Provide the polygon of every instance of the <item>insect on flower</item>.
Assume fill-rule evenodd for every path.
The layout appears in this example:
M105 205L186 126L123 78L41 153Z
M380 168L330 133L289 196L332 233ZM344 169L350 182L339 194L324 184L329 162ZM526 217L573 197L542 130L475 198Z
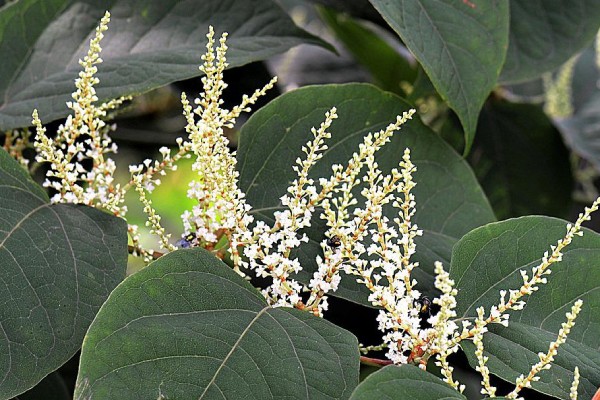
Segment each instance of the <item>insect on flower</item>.
M415 302L418 307L419 312L420 316L427 316L427 317L431 316L431 307L432 303L430 299L428 297L424 296L415 301Z
M339 236L335 235L330 238L328 238L326 242L327 246L328 246L335 249L339 248L341 245L341 239Z
M420 325L422 329L428 328L432 327L428 320L432 315L432 302L427 296L423 296L415 301L415 305L418 311L420 320Z
M183 237L177 241L175 245L179 248L188 248L192 247L196 238L196 235L192 233L189 234L181 236Z

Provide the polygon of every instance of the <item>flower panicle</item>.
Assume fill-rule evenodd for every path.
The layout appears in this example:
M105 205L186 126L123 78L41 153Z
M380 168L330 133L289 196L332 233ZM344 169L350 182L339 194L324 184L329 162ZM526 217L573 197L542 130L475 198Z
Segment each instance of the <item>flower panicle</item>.
M329 129L337 116L337 109L333 108L325 114L325 119L318 128L311 128L313 139L301 148L307 157L297 159L296 164L292 167L297 176L288 188L287 193L281 197L281 204L286 208L282 211L275 212L275 222L273 228L263 224L258 224L254 229L255 245L249 247L245 253L250 260L250 266L259 276L272 278L272 283L264 292L265 296L276 306L290 306L301 308L305 307L301 299L302 285L290 278L297 273L302 269L297 259L290 259L291 250L308 241L308 237L304 234L299 234L298 231L309 226L316 205L309 201L316 191L313 179L309 178L309 171L322 156L327 147L325 140L331 137ZM317 315L321 315L322 310L328 308L325 300L312 310ZM330 283L328 289L332 288Z
M32 146L30 141L31 133L29 129L26 128L19 130L18 129L6 131L3 147L11 157L18 161L21 166L26 169L29 169L30 160L23 155L24 151Z
M193 208L182 215L184 230L183 238L181 242L183 246L202 246L210 250L215 250L220 257L224 249L216 248L222 237L226 237L235 270L241 275L245 275L242 269L248 267L248 262L241 257L238 248L251 244L253 235L249 233L249 226L255 219L248 213L251 209L238 185L239 173L236 168L237 162L235 152L231 152L224 128L231 128L241 113L250 110L250 106L275 85L276 77L262 88L257 90L250 96L244 95L240 104L231 110L223 108L222 94L228 85L223 81L223 73L228 64L226 60L227 44L227 33L223 33L216 48L215 31L211 25L207 37L206 53L202 57L203 62L199 69L205 74L202 79L203 90L193 102L197 107L193 107L186 94L182 93L183 114L186 120L187 139L178 139L179 150L170 158L175 161L183 157L193 157L192 170L198 172L198 178L191 182L187 193L189 197L197 201ZM154 171L147 174L152 177Z
M549 116L557 118L567 118L573 115L574 110L573 105L572 86L572 82L576 63L579 59L579 55L575 55L560 67L559 72L554 80L551 72L547 73L542 76L543 80L545 95L545 99L544 110Z
M99 105L95 89L100 80L95 76L98 64L102 63L100 44L110 21L110 13L107 11L101 20L90 43L87 54L79 63L82 67L75 82L76 91L72 94L73 102L67 102L67 106L73 112L58 129L56 137L52 139L47 137L36 110L33 115L33 123L36 128L36 135L34 145L37 152L36 161L50 163L50 168L43 186L54 188L57 193L51 198L52 202L80 203L104 209L117 216L124 217L127 211L124 201L125 188L115 183L113 176L117 167L111 158L106 157L107 153L117 153L117 147L108 134L113 127L106 124L107 112L115 109L131 97L125 96ZM82 160L92 160L92 166L88 169L83 167Z
M410 280L410 272L414 266L410 261L414 248L414 238L422 233L406 216L412 215L415 202L410 191L414 186L411 175L417 170L410 160L410 150L406 148L399 169L394 169L387 175L383 174L374 158L374 154L389 138L394 131L411 116L413 112L406 112L385 130L366 137L359 149L349 162L348 175L342 175L338 198L325 199L323 218L327 220L329 238L339 233L342 238L339 254L325 250L325 258L330 261L326 276L331 280L341 269L357 277L358 282L364 284L371 292L369 299L372 304L383 308L378 316L379 328L384 334L383 340L388 349L387 355L394 363L405 363L409 360L405 353L423 344L419 329L420 320L415 304L421 294L415 290L408 291L405 282L409 282L411 289L415 282ZM350 214L348 208L355 203L351 195L352 188L358 183L357 176L363 162L367 168L363 179L365 186L360 194L365 198L365 208L355 207ZM400 209L405 208L393 222L383 215L383 207L390 202ZM362 244L368 236L373 243L367 248ZM371 257L370 262L363 258L367 255ZM345 169L338 166L338 172ZM311 282L314 292L315 284Z
M338 238L337 234L348 236L344 231L350 230L341 221L349 217L348 208L356 203L351 194L352 189L360 182L358 176L362 168L367 165L372 176L370 186L383 185L386 192L380 201L384 204L390 200L390 194L397 189L400 179L399 172L393 179L384 177L378 169L372 170L376 164L371 156L386 143L394 132L414 114L414 110L406 112L384 130L366 136L358 150L349 161L347 166L336 165L332 167L333 175L328 179L319 179L320 190L318 190L313 179L309 177L309 171L321 158L323 153L327 148L325 141L331 137L329 130L333 120L337 118L337 110L333 108L325 114L325 121L317 128L310 129L314 138L301 148L306 157L297 159L293 169L297 175L280 202L287 208L275 213L275 223L272 227L260 222L253 228L252 235L255 242L245 248L244 253L250 261L250 267L259 276L265 277L270 276L273 280L272 286L266 289L265 295L273 305L286 305L308 310L319 316L327 307L326 293L337 290L340 281L339 270L342 266L342 253L338 246L329 246L323 243L324 257L317 257L318 268L308 286L310 293L308 300L304 303L299 295L303 286L291 279L292 274L298 273L301 268L297 260L290 260L289 256L292 249L308 239L305 235L298 235L296 231L309 226L315 208L318 204L325 210L321 217L328 220L329 229L326 235L330 238ZM360 245L361 238L354 238L352 242Z

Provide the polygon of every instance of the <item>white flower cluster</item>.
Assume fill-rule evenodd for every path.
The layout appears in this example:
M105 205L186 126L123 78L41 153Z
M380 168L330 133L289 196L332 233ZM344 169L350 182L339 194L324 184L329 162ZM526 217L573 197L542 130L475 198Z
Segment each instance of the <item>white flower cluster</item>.
M310 225L312 216L320 195L317 191L313 180L308 177L309 170L322 156L322 152L328 148L323 142L331 136L328 130L333 120L338 117L334 108L326 113L326 119L318 129L312 128L313 140L301 149L306 155L305 159L298 158L293 169L298 174L298 178L294 180L288 189L288 193L280 198L281 204L288 209L274 213L275 222L272 228L260 221L252 230L252 237L257 238L244 249L244 254L249 260L249 265L260 277L272 277L272 284L263 291L265 296L273 305L282 306L292 306L302 308L302 301L300 293L304 287L290 276L299 272L302 268L298 260L289 258L291 251L302 243L308 242L308 237L304 234L299 234L298 231Z
M104 157L109 153L116 153L117 149L108 134L110 128L104 121L108 111L117 107L127 98L122 98L98 105L95 104L98 100L94 86L100 82L95 75L97 71L96 65L103 62L99 55L101 51L100 43L110 18L108 11L102 19L94 37L90 42L90 47L86 56L78 62L83 68L75 82L76 90L72 96L74 101L66 104L73 112L59 128L55 140L47 137L36 110L33 114L33 123L36 127L37 133L34 144L38 154L35 161L51 163L44 186L53 188L57 192L52 198L52 202L82 203L93 206L100 206L117 215L124 215L127 211L124 205L124 192L120 186L114 183L113 175L116 167L112 159ZM92 164L91 168L85 168L82 163L85 160L90 160Z
M9 155L20 163L23 168L28 169L30 164L30 160L24 156L24 151L30 147L30 142L31 132L27 129L16 130L12 130L4 132L5 137L3 147Z
M417 303L422 294L414 288L416 281L410 279L410 273L418 264L410 260L416 249L414 238L423 234L411 220L415 212L415 201L411 190L415 185L411 175L417 170L410 160L410 152L407 148L400 163L400 171L393 169L388 175L383 175L371 153L366 159L367 170L363 180L367 184L360 194L365 198L365 208L356 208L352 211L353 217L346 223L342 225L344 234L353 233L348 247L344 249L343 254L348 260L344 267L346 272L358 276L358 281L366 285L371 291L369 298L372 304L382 308L377 319L379 323L379 329L386 333L383 338L388 348L387 356L395 363L401 364L409 361L409 353L425 340L426 332L420 329L420 318ZM383 207L390 202L398 211L398 217L391 221L383 213ZM368 237L372 243L366 248L362 245Z
M96 30L95 35L91 40L87 55L79 63L83 68L75 82L76 90L72 95L73 101L66 104L72 112L67 118L64 124L60 125L54 138L48 137L35 109L32 122L36 128L34 147L37 151L36 162L50 164L43 185L57 191L50 200L54 203L70 203L81 204L104 209L123 219L126 215L125 194L132 183L125 185L116 184L114 177L116 166L113 160L106 155L117 152L117 147L108 134L116 127L105 124L109 112L117 108L131 98L126 96L97 105L98 99L95 88L100 80L95 76L98 64L102 63L100 43L108 26L110 14L107 10ZM139 248L138 228L134 225L127 225L132 239L134 250Z
M328 239L322 243L324 258L317 257L318 268L309 284L310 296L305 306L317 315L322 315L322 311L327 308L326 294L337 290L341 278L338 272L342 269L349 274L357 275L361 282L372 285L370 275L377 266L393 274L392 257L399 256L394 260L404 265L398 251L400 245L410 247L409 238L420 234L416 227L406 226L399 237L397 232L383 215L383 206L391 202L396 207L401 207L400 203L395 201L394 192L410 191L413 185L411 180L401 180L412 173L410 161L408 148L400 165L404 168L402 174L395 169L388 175L383 175L374 159L375 153L388 142L395 131L413 116L415 110L409 110L381 131L367 135L359 146L358 152L354 153L345 166L339 165L332 165L332 175L329 179L321 178L319 182L321 189L315 197L314 204L319 203L324 210L320 217L326 220L328 228L326 235ZM363 181L365 185L360 194L365 200L365 208L353 207L358 203L351 191ZM367 268L368 262L360 256L379 254L380 260L373 261L371 268ZM363 243L369 234L373 235L375 245L367 249ZM365 165L367 170L364 176L359 175ZM378 251L377 242L383 246ZM373 226L378 226L380 230L373 230ZM373 302L378 295L374 293ZM404 240L406 244L399 244ZM412 268L412 264L406 268Z
M188 135L187 139L179 141L180 152L188 152L195 158L191 169L198 174L198 179L190 183L188 197L197 200L196 204L191 211L186 211L182 216L184 231L182 246L200 246L213 250L222 237L227 237L237 270L241 273L238 265L242 263L238 253L239 241L247 236L248 226L254 219L248 214L250 208L245 202L244 195L237 184L239 174L237 170L235 152L231 151L223 129L232 127L236 120L243 111L249 111L252 104L276 83L275 78L251 96L244 96L241 104L231 110L223 109L221 97L223 91L227 86L223 81L223 72L228 65L225 55L227 50L226 40L227 34L222 35L219 45L215 50L214 31L211 26L208 33L207 52L202 58L204 62L200 69L206 75L202 78L203 92L193 102L198 106L193 109L184 92L182 96L183 111L187 122L186 131Z

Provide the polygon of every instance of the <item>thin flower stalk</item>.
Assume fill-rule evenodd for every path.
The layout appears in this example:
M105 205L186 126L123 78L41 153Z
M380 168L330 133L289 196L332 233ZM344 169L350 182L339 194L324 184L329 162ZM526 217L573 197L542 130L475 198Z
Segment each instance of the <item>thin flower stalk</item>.
M489 315L485 320L483 326L493 323L499 323L506 326L508 325L508 316L507 311L512 310L521 310L525 304L523 300L524 296L530 295L539 289L539 285L547 282L546 276L551 274L550 266L561 261L563 255L562 250L570 244L575 236L583 236L582 225L585 222L590 220L593 212L597 211L600 204L600 198L597 198L590 207L586 207L583 213L580 213L575 223L567 225L567 232L564 238L560 239L555 246L551 246L550 252L545 252L543 257L541 263L532 269L530 277L527 271L522 270L520 271L523 281L522 286L517 290L509 290L509 300L506 300L506 291L500 291L500 301L498 305L492 307ZM469 329L465 328L461 334L454 339L453 343L456 344L461 340L473 337L475 333L475 329Z
M148 218L145 225L150 228L150 233L159 236L161 248L167 249L168 251L172 251L176 250L176 247L170 243L170 236L162 226L160 222L161 218L152 205L152 201L147 197L147 189L141 179L141 175L138 175L134 187L138 195L140 201L143 205L143 211L147 214ZM135 175L133 179L136 179Z
M440 367L444 381L457 390L462 392L465 387L453 378L453 370L448 361L448 357L459 349L457 345L452 345L450 340L455 336L458 327L453 320L456 316L456 296L458 292L454 286L454 282L450 277L449 273L445 271L441 262L436 262L434 268L434 272L436 276L434 284L437 289L442 293L441 296L433 300L433 303L439 305L440 309L437 314L428 319L433 328L426 333L427 337L423 345L427 355L435 354L436 359L435 364Z
M574 372L574 376L572 384L570 388L570 400L577 400L578 396L578 389L580 377L579 368L575 366Z
M597 68L600 69L600 30L598 30L598 31L595 38L595 63Z
M482 384L481 394L491 397L495 397L495 395L497 388L491 385L490 378L490 371L486 364L489 359L484 353L483 335L487 332L487 328L484 325L484 318L485 311L483 307L479 307L477 310L478 316L475 322L475 330L476 332L473 337L473 341L476 347L475 354L479 364L474 368L482 375L481 386Z
M583 302L579 298L573 305L570 312L566 313L567 321L562 323L559 331L558 338L553 342L550 345L547 353L538 353L539 360L531 369L527 376L522 375L518 377L515 383L516 387L505 397L512 399L516 399L520 391L524 388L530 388L532 383L537 381L540 379L538 375L540 371L550 369L552 362L558 351L559 346L565 343L568 335L575 323L575 320L581 309Z

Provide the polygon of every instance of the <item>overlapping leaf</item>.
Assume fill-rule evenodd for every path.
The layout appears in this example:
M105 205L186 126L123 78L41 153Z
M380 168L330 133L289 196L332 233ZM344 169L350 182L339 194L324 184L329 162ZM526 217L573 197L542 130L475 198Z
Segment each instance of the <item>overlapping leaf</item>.
M68 115L64 103L71 100L74 80L80 68L78 62L87 52L89 39L106 9L112 12L110 27L102 43L104 63L100 66L97 76L100 80L98 95L100 99L109 99L128 94L137 94L176 81L199 75L200 56L204 53L208 26L213 25L218 34L224 31L230 32L228 58L231 66L238 66L277 54L301 43L323 44L320 40L297 28L286 14L270 0L229 0L181 1L175 0L146 2L134 0L23 0L5 7L0 14L0 81L0 130L30 125L31 113L34 108L39 109L41 121L48 122Z
M600 9L596 0L571 0L567 2L560 0L533 1L529 0L510 0L510 20L509 43L506 59L500 78L501 82L516 82L530 80L538 77L545 72L552 71L590 43L600 27Z
M346 164L367 133L384 128L410 106L396 96L366 84L349 84L307 87L281 96L254 114L242 129L238 155L240 174L240 185L253 209L255 216L269 223L273 223L273 211L282 209L279 199L296 176L292 168L297 157L303 157L302 146L312 138L310 128L320 124L326 111L335 105L339 117L331 127L332 138L328 142L329 148L313 168L310 177L330 177L332 163ZM433 262L442 259L448 266L451 249L456 240L472 229L495 219L491 209L467 164L442 140L416 118L406 124L376 156L380 168L385 172L397 167L405 148L410 147L412 160L418 169L414 177L417 184L415 191L417 211L414 221L425 232L418 242L416 258L421 266L413 272L421 290L430 291L432 285ZM325 228L317 210L313 219L313 225L307 232L311 242L302 245L297 255L304 269L297 278L307 283L316 269L315 257L322 252L319 243L323 240ZM347 277L335 295L367 305L365 288ZM391 220L395 210L388 209Z
M260 293L223 263L204 249L179 250L164 256L145 269L126 279L110 296L90 328L83 345L76 397L80 398L163 399L346 399L358 382L358 342L352 334L324 320L297 310L269 307Z
M99 308L110 292L124 276L127 258L126 226L124 221L97 210L82 206L50 205L44 192L31 180L23 169L2 150L0 156L0 269L0 326L3 334L0 338L0 399L8 399L29 389L70 358L80 347L84 334Z
M468 153L475 134L479 111L488 95L495 85L504 62L508 40L509 12L509 2L502 0L481 1L429 0L370 0L373 5L396 32L421 64L439 93L459 117L465 132L465 153Z
M562 323L566 320L565 314L577 299L583 299L584 305L566 344L561 346L551 369L540 373L541 381L533 384L534 389L567 400L575 366L579 367L581 374L580 392L581 398L591 398L600 384L600 337L597 330L600 325L600 315L597 311L600 306L600 239L597 233L587 230L583 237L576 237L564 252L563 261L551 267L552 273L548 278L548 283L527 299L527 305L523 311L511 313L509 327L492 326L484 342L490 360L488 365L492 373L512 382L521 374L527 374L531 366L539 361L538 352L547 352L550 342L555 340ZM499 290L519 289L522 283L520 270L531 271L532 267L540 263L541 255L566 234L567 222L549 217L529 216L486 225L464 236L453 248L451 274L459 290L457 314L459 318L475 317L477 306L483 306L488 310L500 300ZM465 341L463 345L474 364L472 343Z
M415 366L409 365L395 366L391 365L384 368L370 375L356 388L351 397L351 400L369 400L373 399L384 400L445 400L447 399L466 400L465 396L453 389L439 378Z
M409 60L407 54L401 55L397 49L393 47L377 33L359 21L354 20L346 15L338 13L326 8L320 8L320 14L323 20L336 35L336 39L340 40L357 61L369 71L375 83L382 89L399 94L405 94L401 87L401 82L413 83L417 76L417 69L414 60Z

